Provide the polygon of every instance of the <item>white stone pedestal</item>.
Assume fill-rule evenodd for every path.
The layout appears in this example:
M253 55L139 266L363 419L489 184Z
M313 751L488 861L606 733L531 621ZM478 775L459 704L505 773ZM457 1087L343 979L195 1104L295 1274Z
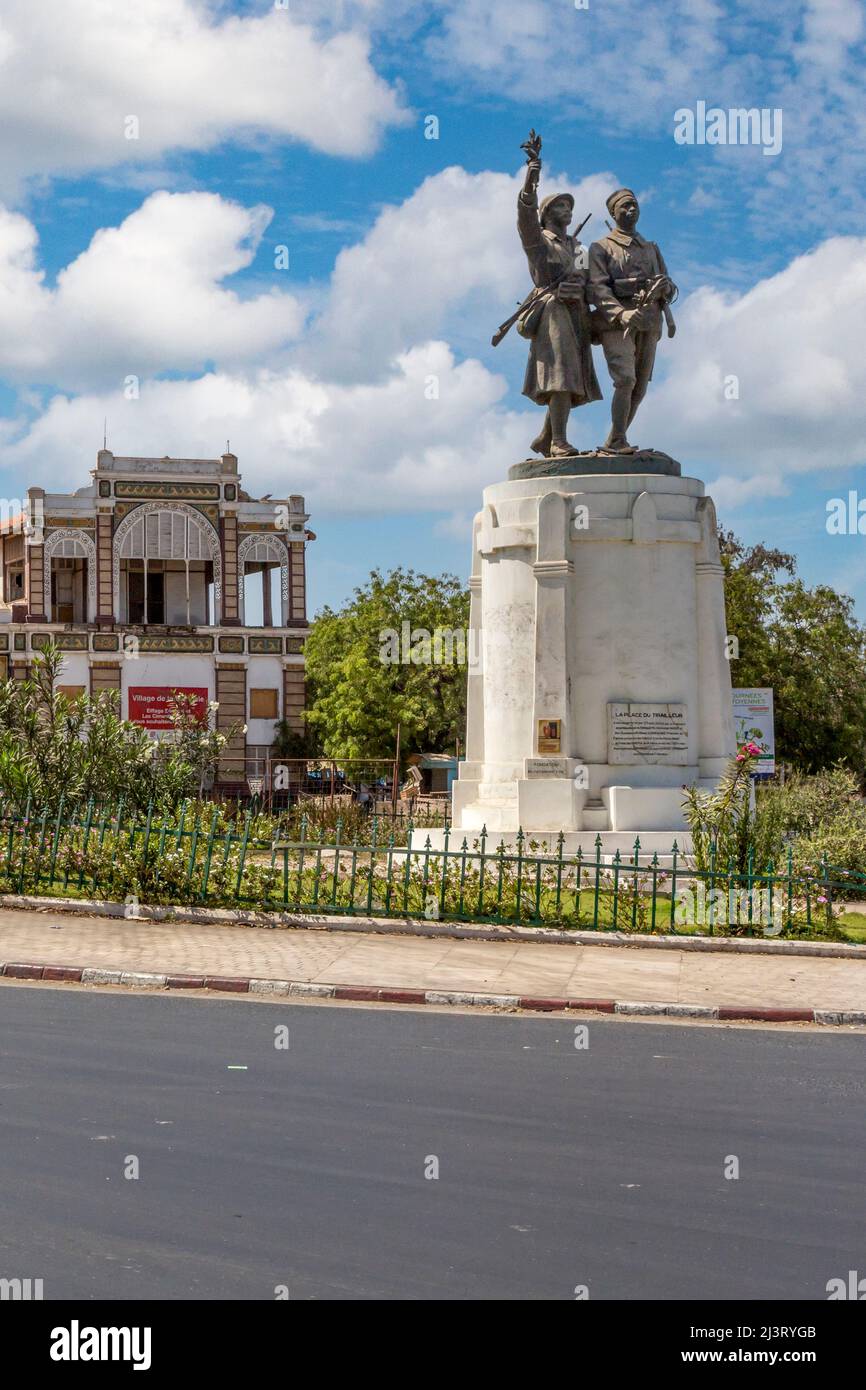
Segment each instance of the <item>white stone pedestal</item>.
M650 833L659 846L683 832L682 785L713 786L735 748L722 578L714 507L699 480L661 472L573 473L560 476L531 476L488 486L473 529L470 655L466 757L453 788L454 840L482 829L510 841L518 828L536 837L565 832L590 844L599 831L610 844Z

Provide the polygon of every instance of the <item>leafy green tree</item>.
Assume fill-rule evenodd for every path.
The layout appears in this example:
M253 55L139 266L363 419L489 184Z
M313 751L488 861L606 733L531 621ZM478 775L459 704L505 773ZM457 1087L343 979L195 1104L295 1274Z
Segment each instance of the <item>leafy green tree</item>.
M747 547L729 532L721 533L728 633L737 639L737 654L730 664L734 686L773 687L778 758L808 772L841 763L855 770L862 777L866 760L866 629L855 618L853 600L823 584L809 589L797 575L794 556L762 546Z
M308 687L308 725L325 755L336 758L393 757L398 721L403 751L453 751L457 738L463 739L467 672L469 598L455 575L427 576L399 568L384 576L378 569L338 612L326 607L313 622L305 646Z

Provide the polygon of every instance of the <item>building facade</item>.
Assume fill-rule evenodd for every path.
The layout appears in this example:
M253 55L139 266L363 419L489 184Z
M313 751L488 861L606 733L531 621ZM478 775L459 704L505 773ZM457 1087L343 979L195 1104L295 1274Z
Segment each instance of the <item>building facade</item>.
M156 731L166 727L172 690L184 690L202 705L216 701L218 728L247 727L228 744L219 772L220 784L240 788L249 776L261 775L278 719L303 732L306 601L305 546L312 538L302 497L252 499L242 488L235 454L214 459L122 457L101 449L90 485L67 495L30 488L25 503L0 523L0 673L23 679L35 654L52 636L65 656L61 682L70 694L118 691L121 715Z

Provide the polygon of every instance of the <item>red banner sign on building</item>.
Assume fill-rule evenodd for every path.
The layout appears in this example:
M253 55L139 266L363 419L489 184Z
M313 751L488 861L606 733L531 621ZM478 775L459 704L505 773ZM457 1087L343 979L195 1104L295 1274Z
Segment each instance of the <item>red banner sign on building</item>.
M128 719L146 728L155 730L172 728L172 699L175 693L192 697L194 701L193 712L199 720L204 721L207 715L208 699L208 689L199 687L177 687L131 686L128 691Z

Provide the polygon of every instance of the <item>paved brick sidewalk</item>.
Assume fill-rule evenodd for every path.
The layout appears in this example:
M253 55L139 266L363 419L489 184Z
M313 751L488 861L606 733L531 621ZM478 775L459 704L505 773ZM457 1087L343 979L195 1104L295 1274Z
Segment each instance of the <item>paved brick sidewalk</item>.
M0 963L33 963L152 973L205 975L414 990L582 999L604 999L679 1005L866 1011L866 960L641 949L525 942L507 943L309 930L197 924L163 924L71 916L63 913L0 909Z

